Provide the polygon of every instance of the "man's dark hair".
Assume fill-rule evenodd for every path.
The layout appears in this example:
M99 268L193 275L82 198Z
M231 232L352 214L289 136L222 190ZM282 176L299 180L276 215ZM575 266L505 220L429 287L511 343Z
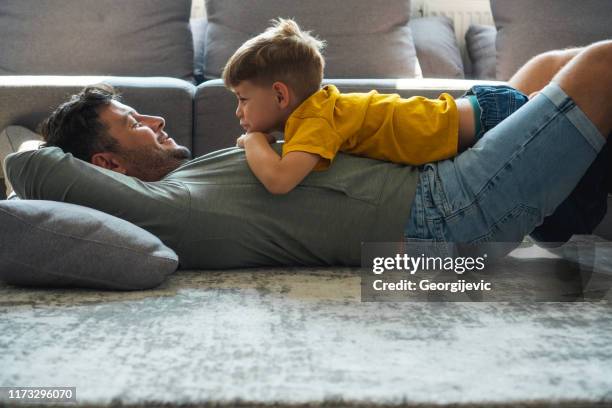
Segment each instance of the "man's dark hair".
M84 88L80 93L71 96L70 100L60 105L41 125L41 132L45 142L45 147L56 146L78 158L90 162L94 154L102 152L114 152L118 150L118 142L107 133L108 129L99 119L100 108L110 105L113 100L119 100L119 96L111 86L106 84L98 84Z

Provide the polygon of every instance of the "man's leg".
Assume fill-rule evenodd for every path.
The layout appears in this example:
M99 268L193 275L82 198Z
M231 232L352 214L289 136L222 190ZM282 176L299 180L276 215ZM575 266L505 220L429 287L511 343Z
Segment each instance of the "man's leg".
M429 236L434 240L476 244L487 242L519 242L559 206L572 192L604 146L612 125L612 106L608 103L612 96L612 76L607 72L612 63L612 41L591 46L570 61L555 77L555 82L544 88L539 96L530 101L490 131L477 145L454 158L426 165L423 170L421 180L425 202L431 203L424 208L424 215L411 219L423 220ZM414 227L409 223L406 235L411 238Z
M557 73L553 79L574 101L601 133L607 137L612 129L612 114L610 104L612 97L612 39L596 43L588 47L573 58Z
M543 87L547 85L561 69L585 48L575 48L563 50L556 50L543 53L532 58L513 75L508 82L509 85L527 95L540 91Z
M609 140L570 195L555 209L554 213L544 219L542 224L534 229L529 235L538 242L563 243L567 241L575 234L590 234L602 220L607 211L607 196L612 184L612 148ZM509 80L509 85L528 95L538 91L552 80L556 74L585 48L574 48L572 49L546 52L531 59Z
M608 208L607 203L608 192L607 183L610 177L610 160L612 153L611 141L608 141L589 168L578 184L566 199L556 208L552 214L544 218L542 224L536 227L529 235L532 239L541 244L546 243L547 247L560 245L570 240L573 235L580 234L591 234L605 216Z

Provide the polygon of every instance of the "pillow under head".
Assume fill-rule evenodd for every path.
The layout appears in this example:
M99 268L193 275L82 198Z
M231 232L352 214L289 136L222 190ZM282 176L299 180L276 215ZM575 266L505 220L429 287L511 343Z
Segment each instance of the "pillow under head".
M16 285L51 287L74 287L119 290L130 290L147 289L157 286L178 268L178 256L152 234L137 226L121 219L91 208L67 203L41 200L10 200L0 202L0 280Z

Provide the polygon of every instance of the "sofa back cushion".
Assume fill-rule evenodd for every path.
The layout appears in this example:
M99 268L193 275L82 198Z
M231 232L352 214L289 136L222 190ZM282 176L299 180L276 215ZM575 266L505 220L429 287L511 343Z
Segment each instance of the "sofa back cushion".
M497 32L494 26L475 24L470 26L465 35L466 46L472 65L470 77L477 79L496 79L496 44L495 46Z
M496 77L500 80L507 80L526 62L532 57L543 52L556 49L587 45L595 41L612 38L612 24L610 19L612 8L610 0L511 0L491 0L491 7L498 32L496 41L497 55Z
M455 78L460 79L464 78L464 66L462 61L461 52L456 40L453 20L445 16L430 16L432 17L417 18L410 21L410 25L414 40L419 63L424 78Z
M141 0L135 1L113 0L2 0L0 7L0 75L103 75L126 76L167 76L193 81L193 45L189 23L191 0Z
M219 78L228 59L243 42L265 30L271 23L271 19L279 17L294 18L302 29L312 31L317 37L326 41L327 45L323 53L326 60L325 76L329 78L355 78L380 77L389 78L414 77L419 74L415 48L408 23L410 15L410 0L331 0L327 1L313 0L292 1L280 0L206 0L206 9L208 22L205 52L204 73L207 78Z

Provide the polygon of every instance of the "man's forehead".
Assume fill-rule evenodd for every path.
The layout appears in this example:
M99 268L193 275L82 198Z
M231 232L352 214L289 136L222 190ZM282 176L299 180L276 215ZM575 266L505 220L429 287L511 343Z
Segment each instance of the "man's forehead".
M110 105L107 109L113 113L123 116L128 113L130 112L134 112L135 110L131 107L120 102L115 100L112 100Z
M126 116L131 112L135 112L135 110L129 106L113 99L110 104L100 111L100 118L110 126L119 125L124 122Z

